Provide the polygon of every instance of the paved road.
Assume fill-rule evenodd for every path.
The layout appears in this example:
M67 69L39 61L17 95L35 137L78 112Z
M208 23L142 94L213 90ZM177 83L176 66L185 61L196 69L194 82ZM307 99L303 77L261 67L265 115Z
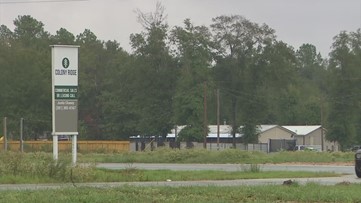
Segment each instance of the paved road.
M65 188L74 187L72 188L81 187L90 187L107 188L127 186L135 186L139 187L154 186L165 186L169 187L192 186L246 186L269 185L280 185L288 179L284 178L279 178L277 179L264 179L232 180L210 181L171 181L149 182L122 182L94 183L68 184L19 184L15 185L7 184L0 185L0 191L9 190L32 190L55 189ZM346 183L361 183L361 179L357 179L354 175L346 175L341 177L323 178L295 178L291 181L295 181L299 184L304 185L308 183L317 183L323 185L332 185Z
M243 165L239 164L155 164L135 163L131 164L123 163L102 163L97 165L97 166L101 168L114 169L121 169L132 168L152 170L166 169L169 170L211 170L234 171L241 171L243 167L247 167L247 164ZM341 174L354 174L354 166L325 165L294 165L288 164L290 165L284 164L259 164L261 171L300 171L323 172L333 172Z
M280 185L288 178L279 178L277 179L263 179L241 180L206 181L176 181L166 180L158 182L128 182L130 183L123 182L101 183L85 183L73 185L74 184L19 184L15 185L7 184L0 185L0 191L7 190L29 190L50 189L54 189L85 186L88 187L99 187L103 188L116 187L121 187L126 185L133 186L167 186L171 187L188 186L237 186L246 185L250 186L261 185ZM311 182L326 185L333 185L341 183L361 183L361 179L355 178L353 166L311 165L275 165L265 164L261 166L261 170L266 171L282 170L287 171L328 171L343 174L341 177L313 178L293 178L292 180L297 182L300 184L306 184ZM242 166L239 164L137 164L124 164L104 163L102 164L98 164L98 167L113 169L121 169L133 167L135 168L153 170L159 169L182 170L216 170L233 171L242 170Z

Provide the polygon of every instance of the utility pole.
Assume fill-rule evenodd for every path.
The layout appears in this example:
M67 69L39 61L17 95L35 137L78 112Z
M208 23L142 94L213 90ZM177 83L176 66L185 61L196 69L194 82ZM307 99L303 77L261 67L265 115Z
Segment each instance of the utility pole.
M21 118L20 121L20 151L23 152L24 152L23 143L23 128L24 118Z
M220 108L219 93L219 89L217 89L217 150L221 149L220 148L219 143L220 145L219 141L220 143Z
M204 138L203 147L206 149L207 140L208 130L207 113L207 84L205 80L204 85Z
M173 126L175 127L175 135L174 144L174 148L178 148L177 139L177 125Z
M321 150L323 153L324 149L324 138L323 123L323 100L321 95L320 102L321 102L320 109L320 118L321 122L320 120L321 124Z
M3 124L4 125L3 130L3 137L4 151L6 152L8 147L7 144L7 117L4 117Z

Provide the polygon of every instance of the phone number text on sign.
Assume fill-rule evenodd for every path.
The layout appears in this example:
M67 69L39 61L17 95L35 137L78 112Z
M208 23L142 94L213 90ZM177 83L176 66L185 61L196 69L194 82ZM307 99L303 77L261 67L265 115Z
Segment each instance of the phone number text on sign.
M60 111L69 111L67 110L72 111L77 110L77 105L75 101L56 101L55 110Z

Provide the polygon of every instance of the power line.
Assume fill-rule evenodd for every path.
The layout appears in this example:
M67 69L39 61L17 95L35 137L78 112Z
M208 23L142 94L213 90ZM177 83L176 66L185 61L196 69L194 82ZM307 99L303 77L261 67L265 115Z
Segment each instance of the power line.
M35 0L33 1L3 1L5 2L0 1L0 4L19 4L36 3L51 3L72 2L88 1L90 0Z

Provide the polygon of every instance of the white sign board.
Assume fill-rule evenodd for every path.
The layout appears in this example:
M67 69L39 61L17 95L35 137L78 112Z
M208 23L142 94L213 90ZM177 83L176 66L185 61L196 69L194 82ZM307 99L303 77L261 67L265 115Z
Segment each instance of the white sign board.
M54 45L53 47L52 45L53 50L52 54L53 58L53 70L54 82L54 86L78 86L78 47L76 46L59 46Z
M76 159L76 135L78 135L78 86L78 50L79 46L61 45L51 45L52 53L52 119L53 149L54 159L58 159L58 135L68 135L72 136L72 144L73 162L75 165Z
M53 108L53 135L74 135L78 134L77 130L78 112L78 104L77 100L78 90L78 46L53 45L52 48L52 82L53 80L52 90L53 100L52 98Z

